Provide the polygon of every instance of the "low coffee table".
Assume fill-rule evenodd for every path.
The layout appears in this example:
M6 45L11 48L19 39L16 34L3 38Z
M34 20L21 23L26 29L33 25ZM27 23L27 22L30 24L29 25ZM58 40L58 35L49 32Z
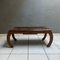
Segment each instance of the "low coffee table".
M14 35L15 34L21 34L19 33L26 34L33 34L44 33L44 38L43 36L42 41L44 41L48 33L50 37L49 44L48 42L47 47L50 47L53 41L53 34L51 29L44 27L14 27L14 28L9 30L7 34L7 41L9 46L12 47L13 47L13 45L10 40L10 36L12 35L13 39L16 41L17 40Z

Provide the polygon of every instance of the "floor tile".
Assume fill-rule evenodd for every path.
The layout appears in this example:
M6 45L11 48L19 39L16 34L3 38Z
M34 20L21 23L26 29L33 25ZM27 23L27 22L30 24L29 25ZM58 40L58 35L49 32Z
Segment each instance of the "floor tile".
M7 47L7 41L5 36L0 36L0 48Z
M49 60L60 60L60 54L51 54L53 55L48 55Z
M40 45L30 45L29 48L29 52L30 54L35 53L41 54L45 54L45 53L42 46Z
M19 46L15 46L12 52L12 54L14 54L17 53L15 54L27 53L27 48L29 47L20 45Z
M35 34L30 34L29 36L28 34L28 39L31 40L38 40L38 36Z
M27 60L27 55L10 55L9 60Z
M40 41L38 37L38 35L29 35L29 52L30 54L39 53L37 54L41 53L39 54L44 54L44 51Z
M41 39L44 37L44 34L38 34L38 38ZM48 33L45 39L49 39L49 36Z
M50 38L48 33L44 41L43 42L47 45L48 44L50 39ZM42 40L44 38L44 34L40 34L42 35L38 35L39 40Z
M56 38L60 38L60 33L53 33L55 39Z
M46 47L46 45L43 42L39 40L42 40L43 37L44 36L44 34L36 34L36 35L35 34L32 34L32 35L30 34L23 35L23 34L17 34L15 35L17 39L19 40L15 42L14 42L14 47L13 48L9 48L6 46L7 45L6 34L0 34L0 60L7 60L7 59L9 60L28 60L28 58L29 58L29 60L37 60L38 59L38 60L60 60L60 40L59 39L60 39L60 34L53 34L55 36L53 37L53 42L52 44L51 47L48 48L48 47ZM47 34L47 36L46 39L44 41L47 45L49 40L49 35ZM11 36L11 39L13 40L12 36ZM29 52L29 57L28 57L28 52ZM12 54L9 56L10 53ZM46 52L47 56L45 55ZM8 59L8 56L9 56L9 59ZM28 42L29 42L29 43ZM28 45L29 44L29 45Z
M57 45L60 45L60 41L55 41L53 42Z
M18 40L28 40L28 35L26 34L27 35L23 34L15 34L15 38ZM12 38L11 37L11 39L12 39Z
M12 50L12 54L16 54L27 53L28 43L28 35L26 35L20 34L21 35L18 34L17 36L16 34L17 42L15 42L13 52Z
M53 39L53 41L60 41L58 37L56 35Z
M13 48L0 48L0 54L7 54L11 53L12 49Z
M6 38L7 34L0 34L0 40L6 40Z
M60 51L60 44L55 44L55 45Z
M47 55L29 55L29 60L48 60L46 56Z
M7 60L9 55L0 55L0 60Z
M8 47L7 46L7 41L5 40L1 40L0 38L0 48Z
M53 43L52 46L48 48L45 46L43 46L47 54L51 54L52 52L52 54L56 53L60 53L60 51L57 47L57 45L56 47Z

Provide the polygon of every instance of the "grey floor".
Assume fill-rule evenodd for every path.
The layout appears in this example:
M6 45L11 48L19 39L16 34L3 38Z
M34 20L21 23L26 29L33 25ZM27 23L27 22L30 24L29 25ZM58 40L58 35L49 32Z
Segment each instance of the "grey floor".
M12 38L11 36L11 42L13 42L14 46L13 48L9 48L8 44L7 43L6 34L0 34L0 60L60 60L60 34L59 33L55 33L57 34L54 34L54 37L53 42L51 46L52 47L47 48L46 45L48 43L49 39L49 35L47 35L47 37L43 43L41 40L43 36L43 34L31 35L26 35L20 34L21 35L16 35L14 36L18 39L16 43Z

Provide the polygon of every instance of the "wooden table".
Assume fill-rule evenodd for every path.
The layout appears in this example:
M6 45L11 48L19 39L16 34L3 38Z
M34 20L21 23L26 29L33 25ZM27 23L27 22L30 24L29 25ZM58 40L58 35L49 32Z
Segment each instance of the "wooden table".
M9 46L12 47L13 47L13 45L10 40L10 36L12 35L13 39L16 41L17 40L14 35L15 34L21 34L19 33L26 34L33 34L44 33L44 38L43 36L42 41L44 41L48 33L50 37L49 44L48 42L47 47L50 47L53 41L53 34L51 29L44 27L14 27L14 28L9 30L7 34L7 41Z

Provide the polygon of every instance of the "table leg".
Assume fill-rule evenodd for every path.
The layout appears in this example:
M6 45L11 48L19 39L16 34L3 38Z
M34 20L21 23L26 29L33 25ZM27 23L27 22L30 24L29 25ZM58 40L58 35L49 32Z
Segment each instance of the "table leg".
M47 33L45 33L44 38L43 36L42 41L44 41L47 35Z
M14 35L13 33L12 36L15 41L17 41L17 40Z
M7 35L7 40L9 47L11 47L12 49L13 46L10 40L11 33L9 31Z
M50 37L50 40L47 46L48 47L50 47L53 41L53 35L52 31L49 31L48 33Z

